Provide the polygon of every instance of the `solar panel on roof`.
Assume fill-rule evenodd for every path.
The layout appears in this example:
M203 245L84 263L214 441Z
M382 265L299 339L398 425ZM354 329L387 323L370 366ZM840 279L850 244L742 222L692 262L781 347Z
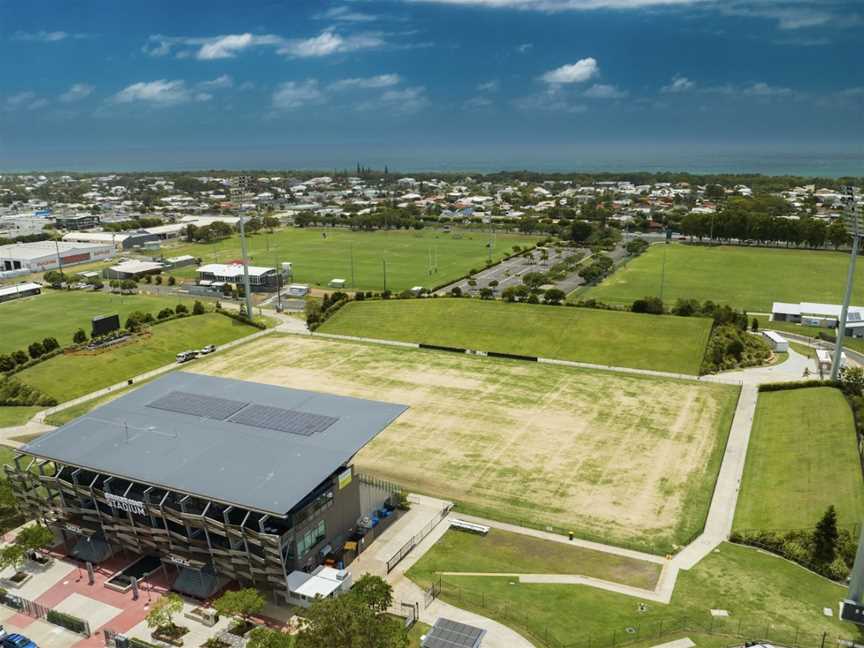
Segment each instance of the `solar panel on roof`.
M317 433L322 432L338 421L338 418L257 404L252 404L230 417L230 422L255 427L274 430L304 436L310 436Z
M852 311L847 313L847 322L853 322L861 321L861 312Z
M427 634L423 643L423 648L476 648L485 632L483 629L478 628L443 618L439 618Z
M147 407L216 420L224 420L249 404L245 402L179 391L173 391L160 398L148 403Z

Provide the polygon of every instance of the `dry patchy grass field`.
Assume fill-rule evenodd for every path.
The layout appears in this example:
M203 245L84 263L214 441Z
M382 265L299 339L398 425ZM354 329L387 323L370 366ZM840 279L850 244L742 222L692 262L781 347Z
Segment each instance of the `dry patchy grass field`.
M573 529L581 536L662 552L684 543L702 529L736 400L737 388L714 384L669 380L535 364L293 336L278 336L243 347L242 359L234 353L212 358L192 368L197 371L280 385L405 404L411 408L356 456L355 465L361 470L399 483L411 490L452 499L471 512L530 525Z

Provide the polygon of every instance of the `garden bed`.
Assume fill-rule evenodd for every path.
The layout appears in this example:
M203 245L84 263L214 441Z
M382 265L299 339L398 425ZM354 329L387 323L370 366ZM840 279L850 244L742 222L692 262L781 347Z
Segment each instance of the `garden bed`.
M182 637L189 633L189 629L185 627L174 624L169 625L158 628L151 633L151 636L154 640L166 642L174 646L183 646L183 642Z

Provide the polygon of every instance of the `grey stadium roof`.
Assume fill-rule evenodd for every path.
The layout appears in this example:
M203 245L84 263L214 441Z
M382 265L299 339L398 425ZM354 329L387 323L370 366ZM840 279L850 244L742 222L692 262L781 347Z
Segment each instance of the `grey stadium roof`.
M290 511L310 492L406 410L405 406L176 371L145 385L27 444L22 452L95 471L280 516Z

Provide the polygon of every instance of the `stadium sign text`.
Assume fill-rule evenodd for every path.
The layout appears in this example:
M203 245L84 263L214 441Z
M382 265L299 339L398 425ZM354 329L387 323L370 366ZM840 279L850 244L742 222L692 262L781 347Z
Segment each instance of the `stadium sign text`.
M112 508L140 515L146 515L146 513L143 502L129 499L124 497L106 493L105 496L107 502Z

